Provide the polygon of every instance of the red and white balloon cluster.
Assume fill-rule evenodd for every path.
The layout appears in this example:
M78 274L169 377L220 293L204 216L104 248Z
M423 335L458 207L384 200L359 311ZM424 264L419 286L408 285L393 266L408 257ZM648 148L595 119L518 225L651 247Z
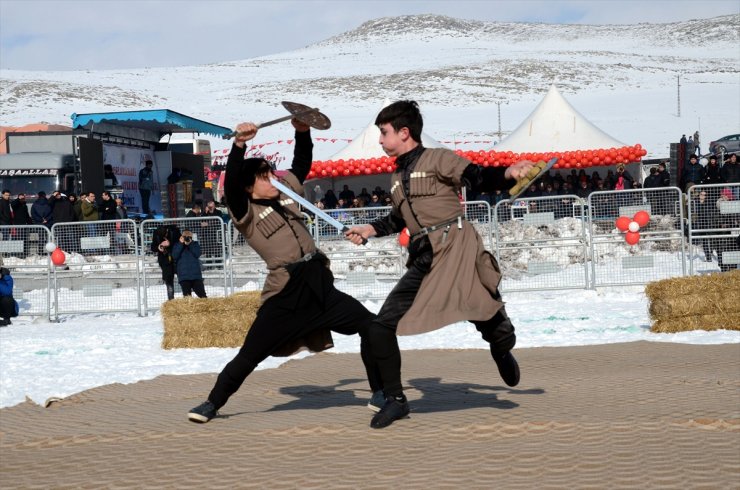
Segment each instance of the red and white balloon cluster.
M556 152L524 153L516 153L509 151L482 150L472 151L454 150L457 154L478 165L489 167L509 166L521 160L538 161L542 160L547 161L554 157L560 158L553 168L558 169L583 168L597 166L607 166L622 163L630 163L639 162L646 152L639 143L635 145L616 148ZM306 179L326 178L391 173L395 170L395 157L381 157L358 159L344 159L321 161L314 161Z
M638 212L631 218L624 216L617 218L616 223L615 222L617 229L624 233L625 231L625 241L630 245L634 245L638 243L640 239L639 230L647 225L650 219L648 212L642 210Z

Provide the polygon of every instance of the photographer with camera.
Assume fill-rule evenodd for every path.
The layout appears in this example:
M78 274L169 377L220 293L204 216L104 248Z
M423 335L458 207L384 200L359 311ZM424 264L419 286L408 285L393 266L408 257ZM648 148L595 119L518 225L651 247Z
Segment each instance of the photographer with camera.
M162 273L162 279L166 286L168 300L174 299L174 288L175 262L172 256L172 252L173 244L177 242L180 238L180 232L176 225L161 225L154 231L151 246L151 251L157 255L157 260Z
M172 257L176 265L178 280L183 292L183 296L191 296L191 292L195 292L198 297L203 298L207 297L205 291L200 260L201 248L199 241L193 241L193 235L192 231L185 229L179 239L179 242L174 245L172 252Z
M0 267L0 327L10 325L11 321L10 318L18 316L19 306L13 297L13 284L14 282L9 270L4 267ZM2 266L2 260L0 257L0 266Z

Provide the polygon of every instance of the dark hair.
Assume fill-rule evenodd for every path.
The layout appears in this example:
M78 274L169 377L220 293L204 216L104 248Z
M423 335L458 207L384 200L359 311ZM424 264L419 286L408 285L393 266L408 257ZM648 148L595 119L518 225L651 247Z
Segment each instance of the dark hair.
M273 170L273 165L268 161L263 158L249 158L244 160L243 168L246 169L243 182L245 187L249 187L253 186L257 177L268 177Z
M411 138L415 141L420 143L423 126L423 119L419 109L418 104L414 101L405 100L395 102L381 110L375 121L375 125L378 126L385 124L390 124L397 132L404 127L408 128Z
M2 194L9 193L10 193L10 190L8 189L3 189L2 192Z

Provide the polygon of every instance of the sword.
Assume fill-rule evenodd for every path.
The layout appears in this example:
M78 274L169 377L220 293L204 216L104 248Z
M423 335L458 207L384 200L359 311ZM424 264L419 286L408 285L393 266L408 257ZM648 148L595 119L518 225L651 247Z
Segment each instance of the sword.
M344 234L350 229L348 227L324 211L317 207L275 178L270 178L271 184L279 190L293 199L305 208L313 213ZM362 242L363 246L367 243L367 239L363 237Z

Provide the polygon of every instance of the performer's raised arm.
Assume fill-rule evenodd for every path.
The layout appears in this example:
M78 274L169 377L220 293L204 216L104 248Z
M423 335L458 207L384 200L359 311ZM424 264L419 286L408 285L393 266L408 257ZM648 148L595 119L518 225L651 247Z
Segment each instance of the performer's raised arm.
M295 175L302 185L311 168L313 143L311 139L310 127L294 118L291 121L296 130L295 137L294 157L290 171Z
M526 176L530 168L534 165L531 161L523 160L509 167L482 167L472 163L464 169L461 180L463 185L475 193L486 192L491 193L497 190L507 191L514 186L517 180Z
M249 162L244 159L246 151L246 142L252 139L256 136L258 130L255 124L248 122L240 123L236 128L236 135L230 152L228 158L224 186L224 190L226 197L228 206L235 220L241 219L248 212L249 196L245 189L246 184L245 180L246 174L254 174L255 169L248 169ZM255 162L249 161L253 166Z

